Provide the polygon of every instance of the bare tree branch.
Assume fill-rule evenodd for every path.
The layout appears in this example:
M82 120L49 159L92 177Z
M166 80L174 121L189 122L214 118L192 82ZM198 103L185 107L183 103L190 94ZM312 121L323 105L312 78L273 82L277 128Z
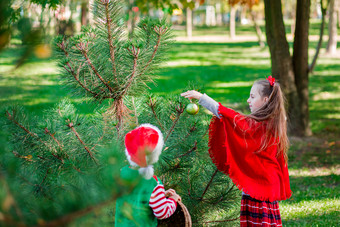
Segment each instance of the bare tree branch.
M316 65L317 58L318 58L321 47L322 46L323 38L325 23L325 18L328 7L330 0L327 0L326 6L325 7L322 0L320 2L321 4L322 20L320 28L319 40L316 49L316 51L311 64L308 66L308 70L311 74L313 72Z

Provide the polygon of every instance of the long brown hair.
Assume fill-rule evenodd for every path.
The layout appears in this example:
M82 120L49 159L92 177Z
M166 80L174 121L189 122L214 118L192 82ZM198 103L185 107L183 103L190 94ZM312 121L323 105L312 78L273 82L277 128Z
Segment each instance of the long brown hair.
M287 134L287 120L285 106L285 98L283 93L278 82L275 82L273 86L267 80L258 80L254 84L260 85L259 92L262 98L268 97L268 101L262 106L254 112L247 116L257 121L266 121L265 128L266 126L266 133L263 138L261 144L260 151L274 144L269 144L273 137L278 147L277 157L283 155L285 161L287 164L288 158L287 152L289 147L289 142Z

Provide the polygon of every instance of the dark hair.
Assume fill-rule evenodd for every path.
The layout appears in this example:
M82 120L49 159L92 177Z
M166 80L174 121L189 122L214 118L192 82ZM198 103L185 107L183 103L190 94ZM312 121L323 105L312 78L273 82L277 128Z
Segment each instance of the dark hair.
M274 139L274 143L277 143L278 149L277 157L283 155L286 164L288 160L287 152L289 147L289 142L287 134L287 120L285 108L285 98L283 93L278 82L275 82L273 86L271 86L268 80L258 80L254 84L260 85L259 92L262 98L268 97L268 101L262 106L258 109L249 115L247 116L257 121L266 121L265 128L266 126L266 133L263 138L261 144L260 151L274 144L269 144L273 137Z

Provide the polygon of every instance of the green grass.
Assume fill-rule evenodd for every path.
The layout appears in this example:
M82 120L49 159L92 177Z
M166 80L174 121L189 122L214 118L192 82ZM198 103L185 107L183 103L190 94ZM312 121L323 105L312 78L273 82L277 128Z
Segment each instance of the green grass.
M61 85L59 82L58 69L56 65L56 60L52 58L46 59L39 59L33 56L21 67L15 70L14 71L15 65L22 51L21 47L11 47L0 53L0 108L6 106L15 104L22 105L29 111L39 115L44 109L52 107L66 97L70 97L81 113L88 113L92 111L95 106L91 104L82 102L85 101L79 97L73 97L69 90Z
M280 209L285 226L338 226L339 222L338 218L340 214L339 208L340 206L339 186L340 178L340 141L333 140L329 138L322 139L315 137L309 138L291 138L292 146L289 153L289 168L291 188L293 192L292 197L288 200L280 202Z
M198 87L204 86L203 91L220 102L236 107L241 111L247 112L248 110L246 101L253 81L271 74L271 66L268 48L260 48L256 42L243 42L241 43L177 43L172 49L170 61L161 72L161 76L157 82L158 86L153 88L153 91L160 94L169 92L180 93L187 85L189 81L196 83ZM310 77L310 113L311 127L314 133L323 135L323 133L337 135L340 131L340 105L333 105L336 103L340 104L340 65L335 63L340 59L333 57L321 56L314 72ZM311 46L315 46L315 42L311 42ZM312 47L310 53L315 52Z
M292 145L289 155L289 165L291 184L293 195L291 199L280 203L283 222L285 226L338 226L340 201L339 184L340 143L339 139L340 129L340 70L339 57L329 57L321 55L314 73L310 77L310 118L311 126L314 136L310 138L291 138ZM249 112L246 101L253 81L271 74L269 48L260 48L256 42L234 43L176 43L171 49L169 61L162 67L157 80L157 86L152 86L152 92L156 94L174 93L178 95L190 85L206 93L216 100L245 113ZM78 97L72 97L69 91L59 82L56 61L52 58L44 60L31 57L25 65L14 71L10 71L22 50L16 45L0 53L0 108L15 103L25 106L27 110L39 116L44 109L51 107L65 97L69 97L82 114L91 113L96 106ZM219 33L221 28L200 29L197 34L212 34ZM316 42L311 42L310 56L312 56ZM250 27L244 31L251 33Z

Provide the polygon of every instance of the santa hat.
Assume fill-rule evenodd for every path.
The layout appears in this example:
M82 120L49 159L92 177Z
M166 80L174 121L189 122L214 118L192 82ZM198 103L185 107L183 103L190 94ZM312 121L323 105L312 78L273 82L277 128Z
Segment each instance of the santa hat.
M128 160L131 165L135 167L140 167L139 172L144 178L149 179L153 176L154 170L152 164L157 162L162 150L164 142L162 133L157 127L150 124L143 124L135 129L127 133L125 137L125 152Z

